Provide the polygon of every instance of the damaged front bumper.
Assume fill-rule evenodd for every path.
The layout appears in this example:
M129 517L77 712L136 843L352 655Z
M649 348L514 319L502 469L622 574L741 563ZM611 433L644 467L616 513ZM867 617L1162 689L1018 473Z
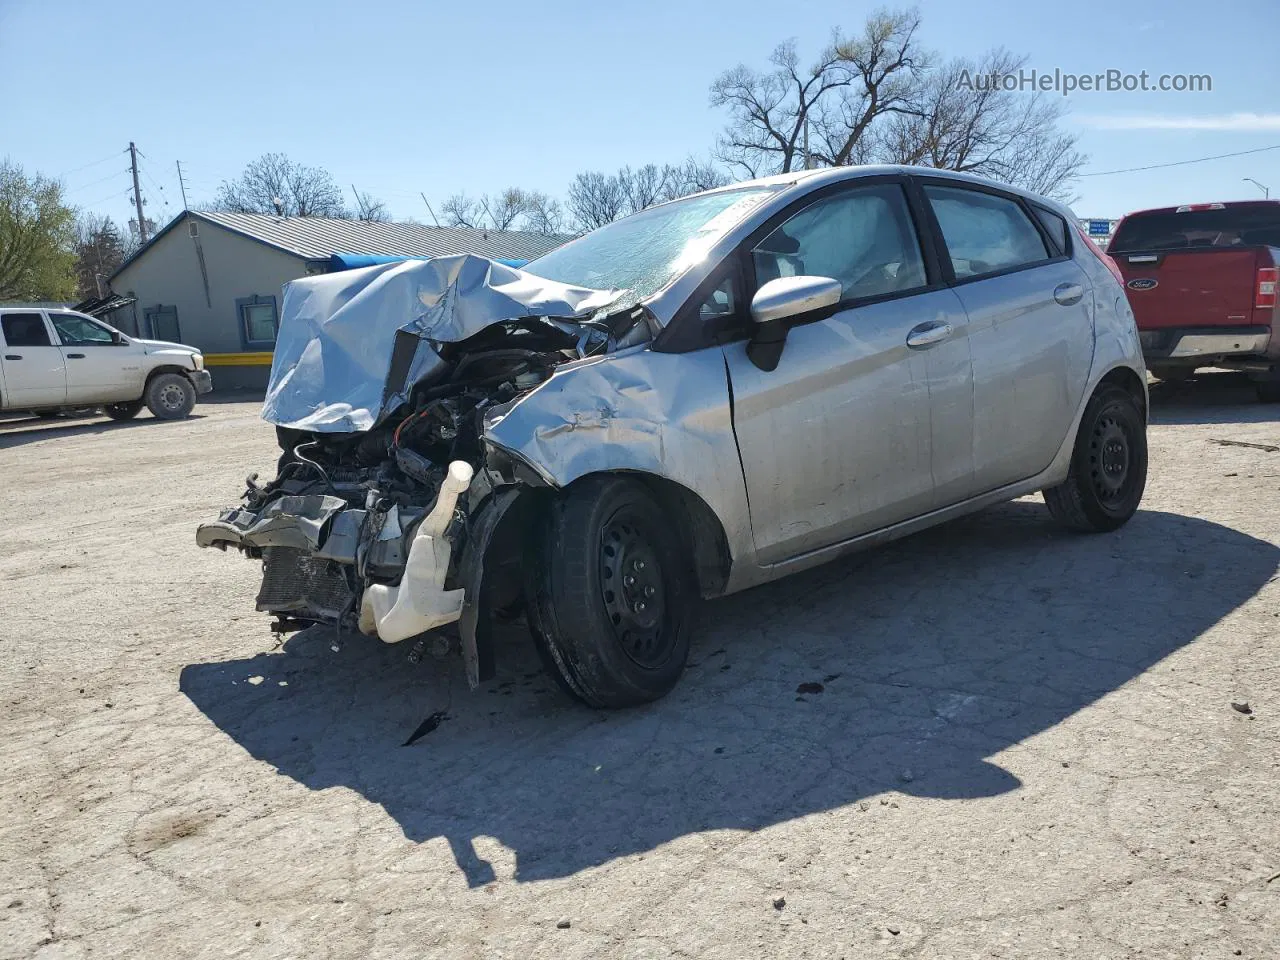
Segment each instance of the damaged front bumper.
M362 510L341 497L325 494L288 495L277 498L258 511L241 507L223 512L218 519L197 527L196 542L201 547L236 548L264 561L263 583L256 601L257 609L292 619L337 622L355 616L361 631L393 643L460 619L464 591L447 587L456 532L458 500L472 480L472 467L463 461L452 462L429 513L392 507L380 510L375 503Z

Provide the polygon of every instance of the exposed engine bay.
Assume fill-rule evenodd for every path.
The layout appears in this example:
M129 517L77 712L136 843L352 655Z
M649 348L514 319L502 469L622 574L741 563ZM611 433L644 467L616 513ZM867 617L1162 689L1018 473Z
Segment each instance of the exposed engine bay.
M250 475L241 504L196 530L199 546L236 549L264 564L256 609L275 615L278 632L324 623L397 642L459 620L479 589L478 571L469 578L461 569L468 560L478 568L515 491L541 486L537 473L485 439L486 424L548 380L558 367L645 342L652 334L642 307L609 314L610 292L575 290L471 256L351 271L349 276L308 278L288 285L264 417L274 422L281 451L274 480L264 483ZM368 347L377 334L360 329L372 309L385 316L387 274L398 272L399 283L413 285L417 316L400 316L390 337L383 322L381 342L388 347L380 372ZM539 315L483 318L475 306L522 304ZM448 325L469 335L455 342L433 339ZM542 313L567 304L584 314L559 317ZM474 685L485 670L470 659L467 674ZM365 371L372 383L346 384L353 371ZM358 302L381 284L384 288L367 309ZM336 395L365 398L365 402L332 403Z

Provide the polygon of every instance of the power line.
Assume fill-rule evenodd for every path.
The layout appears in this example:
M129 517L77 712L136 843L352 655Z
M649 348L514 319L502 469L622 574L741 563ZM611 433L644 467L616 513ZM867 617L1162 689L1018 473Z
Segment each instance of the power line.
M1186 165L1271 151L1280 149L1280 144L1277 145L1224 154L1136 167L1090 173L1083 173L1078 176L1083 178L1135 172Z
M118 153L91 162L64 172L60 174L55 178L60 180L72 174L115 159L122 154ZM128 151L120 151L122 153Z
M115 198L132 192L132 188L128 187L122 190L97 200L85 203L84 206L93 206Z
M69 196L91 187L107 181L116 177L121 173L126 173L129 171L115 171L94 181L67 190L66 193Z

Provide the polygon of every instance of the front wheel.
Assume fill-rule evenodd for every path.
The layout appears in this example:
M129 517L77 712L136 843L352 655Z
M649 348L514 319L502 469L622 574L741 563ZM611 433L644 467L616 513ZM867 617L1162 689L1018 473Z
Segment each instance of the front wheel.
M633 479L609 476L586 478L555 499L535 535L526 569L526 596L530 625L547 664L568 691L592 707L603 708L627 707L655 700L667 694L679 680L688 657L694 595L690 560L682 540L644 485Z
M176 373L164 373L156 376L148 383L145 398L146 405L152 414L159 419L174 420L189 416L196 402L195 388L187 377Z
M1069 529L1085 532L1107 532L1119 528L1136 512L1145 488L1148 460L1145 419L1139 405L1129 392L1113 384L1103 384L1095 393L1087 405L1078 430L1067 480L1042 492L1051 515Z

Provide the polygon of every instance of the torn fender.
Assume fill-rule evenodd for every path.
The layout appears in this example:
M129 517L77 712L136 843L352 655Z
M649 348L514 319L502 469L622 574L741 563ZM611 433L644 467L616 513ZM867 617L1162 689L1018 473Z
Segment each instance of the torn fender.
M469 687L473 689L495 675L495 658L490 611L481 607L482 598L487 598L485 578L497 558L489 556L489 550L502 523L521 494L519 488L509 487L499 491L485 501L471 517L466 544L459 565L459 578L464 587L464 596L459 623L462 651Z
M640 347L561 367L548 380L518 400L493 410L485 422L484 439L529 465L548 486L565 487L585 475L601 472L638 472L671 480L698 495L719 519L728 544L735 578L739 559L752 556L746 490L733 429L728 378L722 353L715 348L680 354L663 353Z

